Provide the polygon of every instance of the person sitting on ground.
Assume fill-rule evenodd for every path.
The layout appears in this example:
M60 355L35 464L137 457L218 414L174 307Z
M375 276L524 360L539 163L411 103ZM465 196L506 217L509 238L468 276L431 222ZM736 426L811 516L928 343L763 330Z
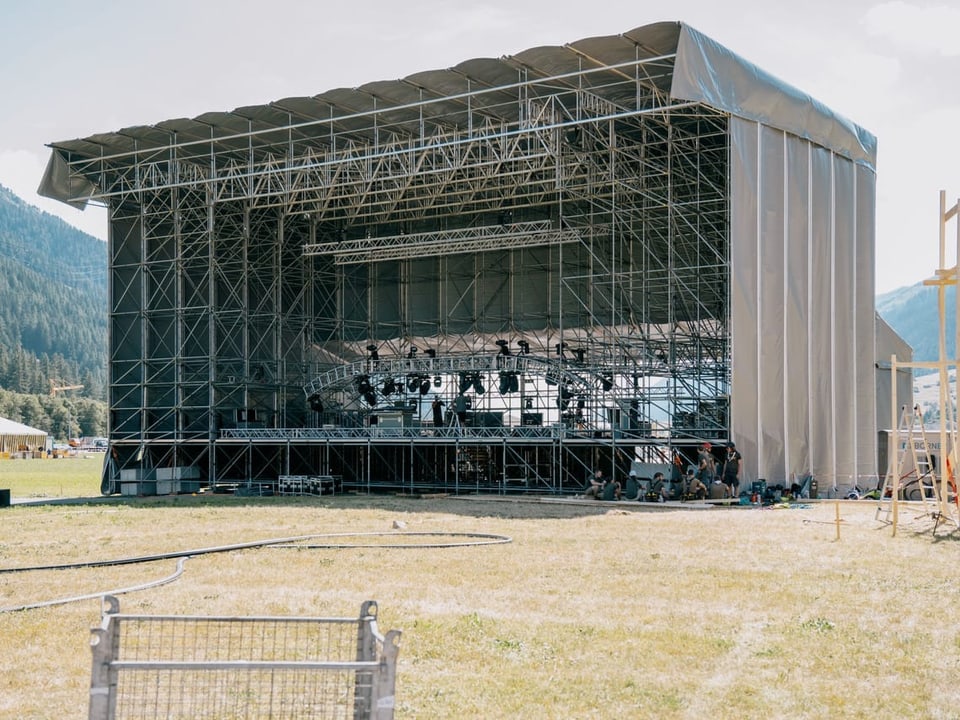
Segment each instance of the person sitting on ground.
M715 477L714 481L710 484L709 491L709 499L714 500L730 499L730 489L719 477Z
M604 484L601 493L601 500L608 501L620 500L621 490L620 482L609 479Z
M587 499L599 499L605 480L601 469L596 469L589 480L589 484L584 493L583 497Z
M657 472L654 476L647 495L648 501L659 502L664 502L672 499L676 494L673 484L665 481L664 476L662 472Z
M706 498L707 489L706 485L697 477L695 469L691 466L687 471L686 481L683 495L687 498L693 498L699 500Z
M627 479L624 494L627 500L641 500L640 494L641 490L636 470L630 470Z

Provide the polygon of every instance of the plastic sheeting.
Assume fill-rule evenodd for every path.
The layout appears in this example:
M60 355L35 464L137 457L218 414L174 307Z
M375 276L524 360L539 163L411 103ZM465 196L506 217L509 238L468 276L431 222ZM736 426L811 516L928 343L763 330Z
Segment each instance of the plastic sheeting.
M745 459L745 482L764 477L769 483L786 482L811 474L819 479L821 490L841 492L856 485L872 487L875 482L875 439L873 265L874 174L868 169L861 173L852 160L783 131L749 120L735 117L731 119L731 240L732 432Z
M682 24L677 47L677 56L671 87L671 97L702 102L735 115L779 128L839 153L853 160L874 167L876 158L876 137L834 112L814 98L779 80L686 24Z

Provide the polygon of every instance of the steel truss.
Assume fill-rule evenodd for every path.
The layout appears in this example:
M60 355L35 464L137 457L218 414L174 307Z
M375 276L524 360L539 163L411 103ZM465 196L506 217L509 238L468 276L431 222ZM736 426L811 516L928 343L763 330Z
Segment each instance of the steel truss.
M574 490L597 463L619 474L635 459L669 461L676 449L686 454L701 439L727 438L730 373L727 115L706 106L672 100L663 89L675 56L664 55L601 68L585 59L579 72L556 74L504 58L515 71L510 81L466 78L466 91L441 96L421 87L418 102L393 103L386 83L363 109L332 103L310 117L278 102L243 121L242 110L211 120L204 138L200 117L189 133L159 124L154 140L118 153L69 154L70 172L90 179L111 211L110 435L118 466L145 481L153 467L199 465L208 485L275 481L278 475L321 472L341 475L359 487L471 489L516 486L549 493ZM444 403L443 422L436 426L428 404L435 396ZM471 402L465 417L450 413L461 394Z

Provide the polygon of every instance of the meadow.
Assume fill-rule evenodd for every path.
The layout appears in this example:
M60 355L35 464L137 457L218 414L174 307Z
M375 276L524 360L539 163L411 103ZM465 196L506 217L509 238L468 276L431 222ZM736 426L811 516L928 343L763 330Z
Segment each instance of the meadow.
M938 525L919 507L903 508L896 537L870 501L809 503L789 509L723 508L567 501L525 503L514 498L359 496L246 498L205 494L160 498L99 498L99 459L0 463L0 487L11 487L15 505L0 510L0 569L115 558L310 534L423 532L500 534L512 538L510 544L406 549L383 547L320 549L260 548L192 557L177 582L119 597L123 612L355 616L364 599L378 600L380 629L401 629L396 718L955 718L960 716L960 691L954 682L960 662L960 621L948 610L960 587L954 567L960 536L952 523ZM90 668L89 629L99 622L100 602L93 599L1 614L0 719L86 718ZM173 560L117 567L0 573L0 604L3 608L131 586L171 574Z

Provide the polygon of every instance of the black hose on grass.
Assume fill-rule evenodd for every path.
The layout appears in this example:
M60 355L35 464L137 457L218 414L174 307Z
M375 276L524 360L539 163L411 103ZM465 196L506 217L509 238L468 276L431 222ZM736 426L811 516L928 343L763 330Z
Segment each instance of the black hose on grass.
M116 595L145 590L172 582L182 576L185 559L202 555L263 547L303 549L367 549L372 548L395 549L410 549L414 548L433 549L512 543L512 537L480 533L423 532L370 532L366 533L349 533L315 534L248 542L190 550L114 559L50 565L0 568L0 575L35 571L77 569L135 564L179 558L177 570L171 575L160 580L126 588L16 606L0 608L0 613L39 608L102 597L107 594ZM344 543L304 544L315 539L338 537L444 537L465 539L457 542L433 543L408 543L370 544Z

